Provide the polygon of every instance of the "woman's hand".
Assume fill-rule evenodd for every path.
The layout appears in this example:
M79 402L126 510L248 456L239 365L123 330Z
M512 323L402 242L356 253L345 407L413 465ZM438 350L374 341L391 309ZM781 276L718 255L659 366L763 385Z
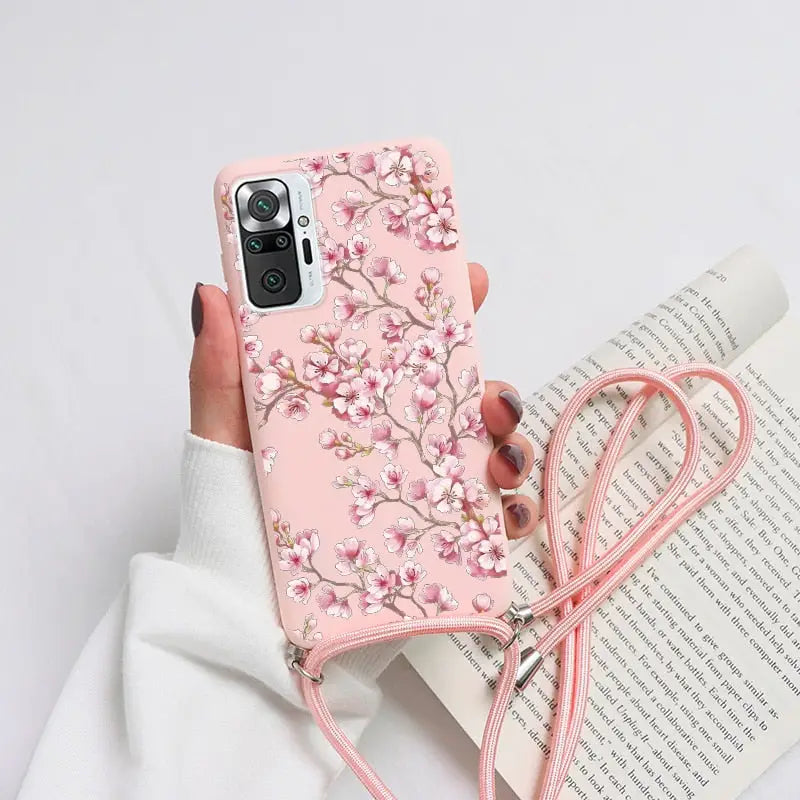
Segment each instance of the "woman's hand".
M197 284L192 303L192 325L196 336L190 370L191 432L199 437L247 450L252 449L242 390L236 330L227 297L221 289L215 286ZM481 409L489 433L494 437L495 447L490 457L489 468L494 479L502 489L513 489L519 487L532 469L533 452L530 443L515 430L522 414L521 400L513 387L505 382L487 381ZM506 525L510 538L518 538L527 534L533 529L538 517L536 504L524 495L507 495L503 501ZM478 310L488 293L488 276L481 264L469 263L469 269L474 309Z

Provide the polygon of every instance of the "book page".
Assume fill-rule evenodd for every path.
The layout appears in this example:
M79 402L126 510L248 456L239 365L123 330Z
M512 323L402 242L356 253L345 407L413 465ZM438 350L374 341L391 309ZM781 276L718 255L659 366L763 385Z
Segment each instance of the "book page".
M767 332L731 365L751 392L759 422L759 439L748 467L732 487L688 521L598 612L594 623L592 689L583 739L565 789L564 798L684 798L714 800L733 798L800 736L800 636L800 459L795 455L800 437L800 381L784 365L800 362L800 326L787 318L770 326L765 315L758 315ZM412 642L406 656L469 734L479 742L499 662L497 648L478 637L463 636ZM543 769L555 704L557 661L550 656L530 687L512 702L498 761L499 771L521 797L531 796ZM682 438L677 418L655 430L652 424L620 466L607 506L601 546L606 546L653 501L682 456ZM698 395L705 435L704 472L710 474L737 432L734 410L725 395L712 387ZM551 590L546 533L541 529L515 550L513 574L516 593L527 600ZM583 500L576 495L563 510L569 531L578 530ZM780 317L783 307L778 290L773 311ZM536 636L529 631L525 644L535 644ZM536 625L540 633L549 622Z

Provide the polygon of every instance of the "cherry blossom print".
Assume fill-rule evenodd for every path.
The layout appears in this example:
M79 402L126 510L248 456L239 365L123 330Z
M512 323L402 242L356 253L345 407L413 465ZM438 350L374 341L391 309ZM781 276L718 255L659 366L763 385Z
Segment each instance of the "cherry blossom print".
M329 616L347 619L352 616L352 610L348 601L348 596L339 597L331 586L326 586L317 593L317 603L321 609Z
M476 612L483 613L490 611L493 606L493 601L489 594L483 593L479 593L473 598L472 605Z
M302 628L293 631L296 635L304 641L320 641L323 637L321 632L316 630L318 622L316 618L312 613L305 616Z
M262 466L263 472L267 474L271 473L274 466L277 455L277 450L272 447L266 447L261 450Z
M468 456L476 440L489 440L480 411L481 377L471 357L472 331L468 312L447 295L440 256L458 242L458 225L450 188L439 183L439 166L429 153L404 144L367 153L342 153L298 160L317 197L317 208L330 212L315 228L323 277L329 296L295 331L294 341L281 342L283 349L269 351L259 322L264 316L243 305L239 309L239 324L252 387L249 400L262 427L277 414L283 424L309 426L322 458L343 463L333 484L343 500L332 509L329 529L295 531L276 509L271 511L268 527L275 543L275 569L282 595L301 605L294 626L295 641L314 642L354 614L398 618L424 617L456 611L460 604L476 614L492 611L492 592L473 589L456 598L444 581L427 583L435 559L444 569L486 581L507 574L508 550L498 515L487 515L491 492L469 468ZM283 463L274 448L262 448L261 463L273 482ZM406 240L383 250L390 235ZM419 266L411 270L413 246Z
M399 465L391 463L386 464L380 474L380 477L387 489L392 490L400 491L403 483L408 475L408 471L404 469Z
M371 224L368 214L370 204L365 201L361 192L356 190L346 192L344 197L332 204L331 208L336 224L348 229L352 226L356 231L360 231L366 226Z
M312 586L309 580L305 578L299 578L288 581L286 595L296 602L300 603L307 604L312 594Z
M428 604L432 604L436 606L436 614L438 615L443 612L452 611L458 608L458 602L446 587L438 583L424 585L422 592L422 602Z

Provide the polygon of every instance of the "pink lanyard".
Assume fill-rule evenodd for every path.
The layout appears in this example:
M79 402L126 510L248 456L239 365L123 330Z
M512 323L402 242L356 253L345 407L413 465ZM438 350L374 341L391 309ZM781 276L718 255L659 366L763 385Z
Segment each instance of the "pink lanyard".
M504 661L484 730L479 763L479 800L495 800L495 761L501 728L515 688L524 689L542 664L543 658L561 646L559 700L549 759L537 800L556 800L565 781L579 743L587 706L590 680L591 615L686 519L733 481L749 456L754 439L755 419L750 403L741 385L723 370L709 364L689 363L659 373L642 369L618 369L601 375L584 385L567 404L556 426L548 449L544 475L544 514L555 565L556 590L528 606L508 611L508 620L479 616L405 620L337 637L317 644L300 663L296 656L290 664L301 674L304 697L322 732L375 799L394 800L393 794L354 746L332 716L321 693L322 668L328 659L353 649L420 635L470 632L491 636L503 647ZM595 553L604 503L627 438L645 404L659 391L668 396L678 410L685 428L686 444L682 465L659 498L613 546L600 556ZM634 381L644 384L617 422L602 457L587 510L577 566L571 562L563 538L559 512L558 476L569 429L587 401L604 387ZM677 381L691 377L709 378L728 391L740 415L738 443L720 474L683 498L697 468L701 452L699 423ZM560 617L535 646L520 653L519 635L534 619L557 609Z

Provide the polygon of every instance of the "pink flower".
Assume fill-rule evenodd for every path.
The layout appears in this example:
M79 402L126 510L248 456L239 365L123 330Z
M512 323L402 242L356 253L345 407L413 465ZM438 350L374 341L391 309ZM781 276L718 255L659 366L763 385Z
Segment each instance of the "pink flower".
M326 586L317 594L317 602L319 606L327 615L346 619L351 617L352 612L346 596L338 599L332 587Z
M411 345L408 341L404 340L390 342L388 348L381 353L384 360L382 366L391 368L396 370L404 365L412 352Z
M466 481L464 484L465 495L464 500L464 505L474 508L485 508L489 501L489 497L487 489L478 478L473 478Z
M476 411L471 407L466 407L459 415L459 421L462 427L462 432L466 435L470 435L480 440L484 440L487 435L485 424L480 413Z
M335 447L338 441L338 437L336 433L333 429L329 428L320 433L319 438L319 442L322 448L327 450Z
M425 151L419 151L413 155L413 168L414 174L419 180L430 183L431 181L435 180L439 172L438 168L433 159Z
M446 346L451 346L465 341L467 337L465 331L465 326L458 323L454 317L450 316L443 319L441 317L436 319L434 324L435 330L433 334L434 340L439 343Z
M272 395L280 389L283 384L280 376L277 371L271 368L267 368L258 375L255 381L255 389L261 394L264 399L270 399Z
M367 305L367 294L361 290L353 289L348 294L341 296L337 296L334 300L334 316L337 320L342 321L353 319L353 327L357 328L355 317L359 318L361 323L358 327L362 326L364 319L363 314L356 314L357 310Z
M266 447L261 450L262 463L262 467L265 474L271 473L274 465L277 454L277 450L272 447Z
M285 396L278 402L277 407L278 412L284 416L298 421L302 421L308 416L310 409L310 405L303 392L289 394Z
M328 238L319 244L319 252L323 277L323 282L327 284L330 280L333 274L345 259L345 248L341 245L337 244L332 238Z
M318 326L316 330L318 338L324 342L332 345L334 343L340 338L342 331L341 327L335 324L329 323L325 323Z
M476 612L481 613L489 612L493 605L493 600L488 594L480 593L473 598L472 605Z
M279 568L284 571L288 571L294 574L309 563L310 551L301 545L296 543L292 546L283 548L279 551Z
M416 563L409 558L400 569L398 574L401 584L405 586L413 586L423 579L427 573L421 564Z
M317 182L323 177L327 164L327 160L325 156L317 156L301 160L299 166L306 176L312 183Z
M309 325L302 327L300 334L300 338L301 342L308 344L309 343L313 343L317 341L316 327Z
M306 604L311 596L312 585L307 578L298 578L288 582L286 592L287 596L296 602Z
M319 548L320 542L318 531L315 529L305 529L296 535L295 540L295 544L305 548L311 554L315 553Z
M394 187L407 184L411 181L413 166L411 158L397 150L381 153L376 160L376 170L378 177L388 185Z
M354 259L362 259L374 249L374 245L371 244L370 239L360 234L354 234L352 238L347 241L347 248Z
M334 549L337 559L336 569L340 574L345 575L359 572L377 563L377 556L373 548L366 546L366 542L355 537L350 537L335 545Z
M443 248L453 247L458 240L458 234L454 224L452 208L446 207L442 207L424 219L424 224L427 228L425 234L428 240L436 245L442 245Z
M294 371L293 361L280 350L270 352L269 361L270 366L274 368L281 378L285 379L289 377L290 373Z
M374 400L359 395L348 409L348 415L350 424L355 427L360 428L370 427L374 411Z
M434 472L441 477L457 479L463 475L465 467L460 463L456 457L452 455L446 455L439 463L434 466Z
M376 168L375 161L375 153L366 153L361 155L357 156L356 160L355 173L361 176L374 173Z
M469 393L478 385L478 375L476 367L473 366L468 369L462 370L459 376L459 384Z
M349 517L352 523L359 527L364 527L373 521L375 515L374 510L374 505L361 505L354 503L349 506L348 511Z
M416 502L426 497L427 491L425 479L420 478L412 481L408 484L407 491L407 497L410 502Z
M505 540L502 535L493 535L478 544L477 549L479 555L477 560L480 567L490 573L498 576L506 574L506 553Z
M418 224L423 220L435 212L436 210L427 195L423 192L419 192L409 199L409 209L407 213L408 219L412 224Z
M440 282L441 278L440 271L434 267L428 267L421 272L421 281L429 288L431 288Z
M440 458L451 453L452 443L450 439L444 435L432 434L428 436L428 442L426 446L427 451L435 458Z
M437 583L425 585L422 591L422 602L428 604L435 604L437 608L436 613L438 614L444 611L451 611L458 608L458 603L447 588Z
M255 323L260 315L254 313L246 306L242 304L239 306L238 311L241 327L246 328Z
M336 153L331 156L332 161L336 162L341 163L348 160L351 154L350 152L346 151L341 151L343 152Z
M402 238L409 238L410 232L409 226L408 211L396 203L390 202L380 208L381 219L384 225L390 233Z
M404 328L403 321L399 314L395 311L380 315L379 320L379 327L382 333L383 338L390 342L394 340L398 340L403 338Z
M350 366L357 366L364 358L368 351L368 346L364 341L348 338L339 345L338 351L343 360Z
M420 366L420 367L437 358L443 351L442 345L429 336L421 336L415 342L413 346L412 362Z
M428 490L427 494L430 504L436 508L440 513L457 512L462 510L464 495L464 489L463 485L460 481L449 478L440 478L429 481L427 486Z
M340 370L340 363L337 356L321 351L316 351L308 355L306 359L305 372L305 377L310 380L319 382L321 384L330 384L335 380Z
M408 471L403 469L401 465L396 465L390 462L386 464L380 474L381 479L386 487L391 490L400 490L402 484L408 475Z
M421 412L432 408L435 403L437 398L437 394L435 390L426 386L418 386L412 393L412 402Z
M370 591L365 591L360 594L358 599L359 607L364 614L370 614L378 612L384 607L384 603L387 598L383 595L377 595Z
M398 578L397 574L393 571L388 570L385 566L379 564L372 573L368 576L366 581L370 589L370 594L376 597L385 597L396 589Z
M406 517L401 517L392 525L384 530L383 534L387 550L392 553L396 553L406 548L409 536L416 530L414 524L410 518Z
M406 276L402 271L399 265L393 260L386 257L374 258L367 272L373 277L382 277L390 284L399 284L406 282Z
M430 536L433 543L434 551L437 555L447 563L460 563L461 559L461 551L459 545L459 536L449 530L443 530Z
M367 214L369 204L364 201L362 193L358 191L351 190L346 192L344 198L333 203L331 207L336 224L349 229L352 225L358 232L366 225L371 224Z
M444 370L440 365L434 362L430 362L418 373L418 379L420 384L431 389L435 389L444 378Z

